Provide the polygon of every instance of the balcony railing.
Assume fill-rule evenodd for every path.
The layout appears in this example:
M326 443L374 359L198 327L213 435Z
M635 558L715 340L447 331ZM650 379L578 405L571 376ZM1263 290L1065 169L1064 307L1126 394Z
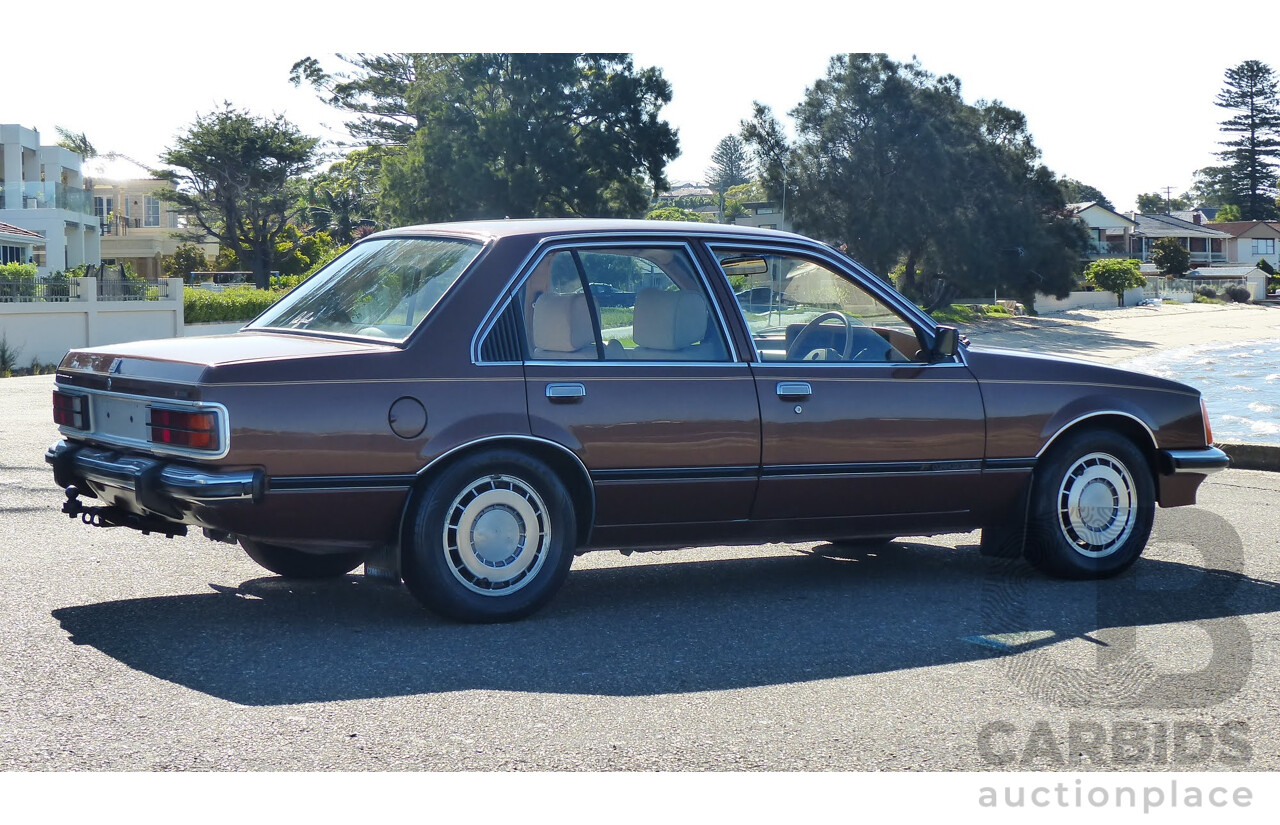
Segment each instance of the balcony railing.
M1103 258L1130 257L1125 242L1104 242L1092 241L1086 250L1086 256L1091 259Z
M92 194L85 189L52 182L29 182L22 185L20 202L9 203L4 191L0 191L0 208L13 209L62 209L86 215L93 214Z

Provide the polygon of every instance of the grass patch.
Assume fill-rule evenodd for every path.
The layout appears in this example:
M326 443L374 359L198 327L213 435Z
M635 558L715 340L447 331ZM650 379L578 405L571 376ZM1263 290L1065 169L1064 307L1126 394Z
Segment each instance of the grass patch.
M1227 303L1226 301L1216 298L1212 298L1199 294L1195 294L1193 298L1193 303L1208 304L1219 304L1219 305Z

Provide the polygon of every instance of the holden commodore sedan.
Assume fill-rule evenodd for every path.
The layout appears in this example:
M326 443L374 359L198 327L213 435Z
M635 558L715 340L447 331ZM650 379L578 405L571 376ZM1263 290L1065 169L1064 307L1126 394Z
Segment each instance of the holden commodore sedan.
M198 526L211 539L237 543L261 566L284 577L339 577L356 569L403 582L428 609L460 621L498 621L525 616L551 600L580 552L784 540L879 541L981 528L983 553L1025 557L1051 575L1078 578L1112 576L1135 562L1149 538L1155 506L1190 505L1203 478L1229 463L1213 442L1199 392L1179 383L1079 361L973 347L847 257L797 234L723 226L637 221L531 220L418 226L377 233L359 242L235 335L120 344L69 352L59 367L52 407L63 438L46 455L72 518L173 536ZM601 300L604 288L635 295L629 307ZM734 296L774 294L767 312Z

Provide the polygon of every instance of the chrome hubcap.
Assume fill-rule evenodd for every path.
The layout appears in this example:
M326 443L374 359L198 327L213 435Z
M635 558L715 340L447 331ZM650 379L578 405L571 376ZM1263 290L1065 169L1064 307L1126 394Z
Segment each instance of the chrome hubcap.
M543 563L550 536L550 528L544 503L535 491L520 479L505 475L493 475L474 481L452 502L447 515L442 542L452 574L467 588L482 595L506 595L518 590L533 580Z
M1086 455L1077 460L1065 474L1058 492L1058 523L1062 534L1080 554L1092 558L1102 558L1115 552L1132 533L1138 516L1138 497L1133 477L1126 466L1113 456L1100 452Z

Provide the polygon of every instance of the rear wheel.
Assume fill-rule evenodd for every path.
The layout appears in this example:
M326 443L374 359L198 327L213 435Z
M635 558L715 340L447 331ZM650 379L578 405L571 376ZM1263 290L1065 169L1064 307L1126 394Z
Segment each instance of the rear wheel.
M405 583L416 598L432 611L456 620L474 622L506 621L529 615L549 601L566 578L573 556L576 532L572 501L562 482L546 465L520 452L501 450L475 454L446 469L418 500L403 551L402 570Z
M286 547L241 539L241 544L248 556L265 569L287 578L329 578L341 576L352 571L364 561L363 551L353 551L337 553L309 553Z
M1098 430L1086 430L1064 437L1037 470L1032 490L1030 527L1026 551L1028 561L1048 573L1067 578L1100 578L1114 575L1129 567L1141 554L1151 533L1154 514L1154 483L1149 465L1141 450L1122 435Z

